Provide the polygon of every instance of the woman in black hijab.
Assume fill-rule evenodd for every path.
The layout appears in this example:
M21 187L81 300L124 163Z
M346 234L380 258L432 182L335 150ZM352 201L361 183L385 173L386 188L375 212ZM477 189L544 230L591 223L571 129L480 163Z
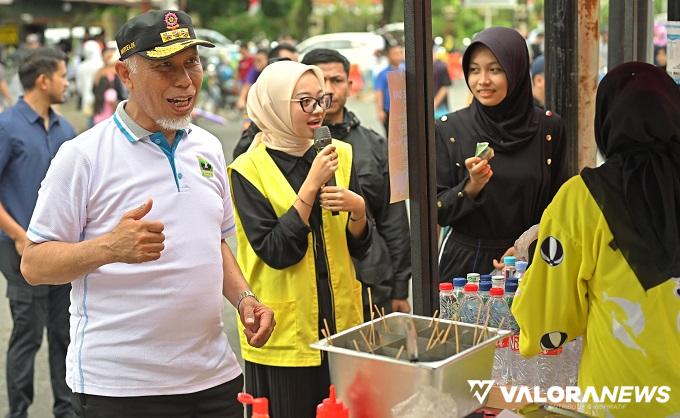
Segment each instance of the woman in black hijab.
M513 313L520 328L520 353L530 357L542 350L558 349L566 342L584 335L578 379L580 388L594 387L599 394L604 387L653 385L667 388L673 395L634 403L616 404L610 412L607 404L583 405L588 415L624 418L677 416L680 411L680 371L676 354L680 351L680 117L680 90L664 71L647 63L633 62L620 65L608 72L599 85L596 100L595 131L597 144L607 161L598 168L586 169L566 182L544 213L539 226L539 244L531 267L524 277L512 306Z
M622 252L644 289L649 289L672 277L680 277L680 91L671 78L662 70L645 63L634 62L621 65L609 73L598 89L596 106L595 133L598 147L607 160L603 165L595 169L584 169L581 175L586 185L601 209L614 236L614 245Z
M450 227L443 240L439 258L440 280L447 281L470 272L485 273L500 265L501 257L523 232L539 222L542 213L567 176L564 160L565 146L565 129L560 117L533 104L528 53L525 41L520 34L509 28L496 27L487 29L478 34L463 56L463 68L468 86L474 97L469 107L442 117L436 124L438 207L438 224ZM477 142L488 142L496 153L489 161L474 156Z

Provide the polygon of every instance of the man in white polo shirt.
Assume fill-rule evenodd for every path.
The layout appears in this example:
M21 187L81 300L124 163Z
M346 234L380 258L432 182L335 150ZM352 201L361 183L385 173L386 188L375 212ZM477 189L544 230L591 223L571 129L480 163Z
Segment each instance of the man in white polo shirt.
M274 327L273 311L259 303L246 283L224 238L234 234L234 222L223 152L218 139L189 121L201 83L202 71L196 45L213 46L208 42L196 39L189 16L181 11L151 11L132 19L121 28L116 38L122 59L115 67L130 94L113 115L60 148L40 189L38 201L27 232L30 243L23 254L22 272L31 284L72 283L70 331L71 340L67 356L67 383L74 393L72 402L79 417L98 418L243 417L235 396L243 386L242 372L224 334L221 316L224 295L238 310L250 345L260 347L267 341Z

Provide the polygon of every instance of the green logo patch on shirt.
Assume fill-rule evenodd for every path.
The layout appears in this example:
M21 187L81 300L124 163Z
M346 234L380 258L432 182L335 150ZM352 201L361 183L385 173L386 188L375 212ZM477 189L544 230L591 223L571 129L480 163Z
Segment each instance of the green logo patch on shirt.
M213 177L213 166L203 157L199 155L196 157L198 158L199 166L201 173L204 177Z

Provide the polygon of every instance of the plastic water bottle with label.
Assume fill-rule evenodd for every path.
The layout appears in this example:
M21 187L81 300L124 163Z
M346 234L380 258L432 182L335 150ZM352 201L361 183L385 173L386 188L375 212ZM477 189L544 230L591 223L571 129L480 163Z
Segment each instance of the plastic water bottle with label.
M555 386L562 387L564 384L563 379L564 375L563 364L563 347L541 351L537 357L537 366L538 385L542 391L547 392L550 387Z
M480 282L479 287L479 294L481 298L484 305L486 306L487 303L490 297L490 292L492 285L491 281L484 281L484 280Z
M578 382L578 371L580 363L582 347L582 337L575 338L576 339L566 343L564 347L564 359L566 380L567 380L566 384L570 386L576 386Z
M489 314L488 323L490 327L498 328L508 330L509 326L511 314L507 304L504 298L504 292L502 288L492 288L490 292L490 297L484 309ZM492 372L492 377L497 384L505 385L511 381L509 370L509 352L508 348L509 342L509 336L497 341Z
M492 287L496 288L496 287L500 288L504 288L504 284L505 280L503 276L501 275L493 275L491 279L492 283Z
M511 312L512 305L516 291L518 287L518 283L514 280L508 280L505 285L505 300ZM513 315L511 313L510 317L510 321L509 326L511 330L515 332L519 332L519 327Z
M462 322L473 324L479 324L483 323L481 314L483 306L482 301L478 293L478 285L475 283L467 283L464 288L462 301L460 303L460 318Z
M503 259L504 266L503 269L503 275L506 280L510 278L514 278L516 269L515 270L516 258L515 256L505 256Z
M463 295L463 289L465 285L467 282L466 278L462 277L457 277L453 279L454 293L455 296L459 303L462 299Z
M441 319L452 320L456 317L458 309L458 303L453 291L453 284L449 282L439 283L439 310Z
M533 357L531 359L523 357L519 352L519 334L513 334L510 338L510 354L511 372L512 385L519 386L534 386L537 384L536 369L536 362Z
M473 283L479 285L480 279L480 274L478 273L468 273L467 276L467 283Z
M519 281L517 282L521 281L528 267L528 262L526 261L518 260L515 265L515 269L516 269L514 277Z

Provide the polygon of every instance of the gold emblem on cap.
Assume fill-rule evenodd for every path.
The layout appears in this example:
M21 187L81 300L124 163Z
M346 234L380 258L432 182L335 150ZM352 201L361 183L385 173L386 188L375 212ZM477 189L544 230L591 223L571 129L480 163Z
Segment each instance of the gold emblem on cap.
M146 55L151 58L163 58L173 54L182 50L194 44L199 43L195 40L191 39L186 41L183 41L165 46L160 46L155 48L151 50L146 51Z
M168 12L164 17L164 21L166 25L167 29L172 30L179 28L179 20L177 16L174 12Z
M164 32L160 33L160 36L163 43L166 43L178 39L191 39L190 34L188 28L182 28Z

